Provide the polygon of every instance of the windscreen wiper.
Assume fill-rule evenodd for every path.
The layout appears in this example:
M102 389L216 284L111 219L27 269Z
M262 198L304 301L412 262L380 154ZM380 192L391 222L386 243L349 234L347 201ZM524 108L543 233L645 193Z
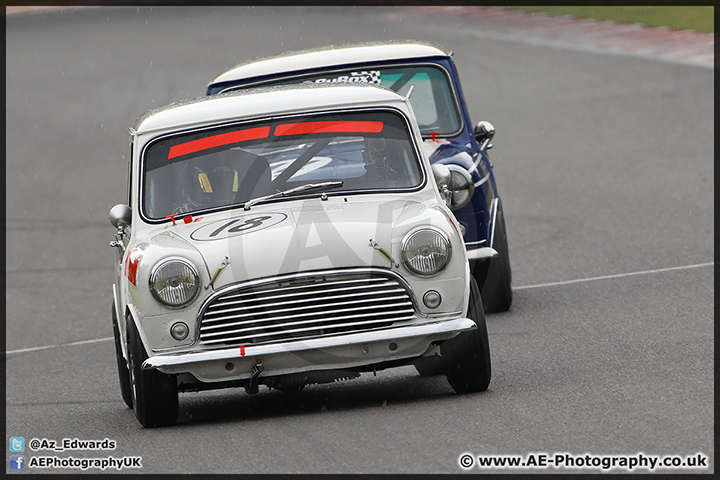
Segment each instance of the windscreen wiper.
M243 208L247 211L254 205L260 202L271 199L276 198L290 196L298 193L302 193L314 190L326 189L342 187L345 183L342 181L327 181L327 182L308 184L298 186L290 189L259 197L250 200L245 203Z

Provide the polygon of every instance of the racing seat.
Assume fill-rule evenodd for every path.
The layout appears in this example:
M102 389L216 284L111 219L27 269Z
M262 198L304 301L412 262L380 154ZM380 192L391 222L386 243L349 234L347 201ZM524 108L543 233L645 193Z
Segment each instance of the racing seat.
M204 208L210 208L245 202L253 198L271 193L271 171L267 160L263 157L242 150L233 149L204 156L194 167L193 181Z
M271 170L268 161L263 157L251 154L245 154L250 155L255 158L244 160L241 165L244 169L240 167L237 171L237 177L239 181L235 199L236 203L245 202L253 198L269 194L274 192L271 182Z

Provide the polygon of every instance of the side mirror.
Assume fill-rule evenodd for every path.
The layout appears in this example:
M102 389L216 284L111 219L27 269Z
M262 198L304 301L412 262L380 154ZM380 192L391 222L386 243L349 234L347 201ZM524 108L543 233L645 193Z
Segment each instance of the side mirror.
M446 165L437 163L432 165L432 171L438 187L442 189L443 186L447 187L451 179L451 175L450 171Z
M447 166L437 163L432 165L432 172L439 189L439 191L444 201L449 208L452 201L452 192L450 191L449 186L451 179L451 173Z
M131 225L132 217L132 212L130 207L126 205L122 204L118 204L111 209L109 214L109 218L112 225L119 229L123 229Z
M491 149L492 147L491 141L495 133L495 128L490 122L486 121L480 121L474 129L474 135L480 146L481 150L485 151Z

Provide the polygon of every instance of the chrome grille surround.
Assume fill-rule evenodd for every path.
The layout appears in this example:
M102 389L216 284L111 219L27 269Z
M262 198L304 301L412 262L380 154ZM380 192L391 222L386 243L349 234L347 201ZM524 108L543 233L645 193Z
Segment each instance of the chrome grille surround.
M318 271L280 276L228 286L211 295L200 310L198 320L197 343L209 347L223 347L237 345L254 345L323 337L338 334L369 331L389 327L395 323L412 320L418 317L415 306L415 298L410 287L400 275L389 270L373 268Z

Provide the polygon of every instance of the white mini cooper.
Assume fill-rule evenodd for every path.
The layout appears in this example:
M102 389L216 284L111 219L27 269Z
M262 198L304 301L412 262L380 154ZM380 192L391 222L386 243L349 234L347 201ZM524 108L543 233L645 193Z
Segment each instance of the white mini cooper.
M178 392L241 386L255 394L260 385L294 392L306 385L357 377L361 373L413 363L421 374L443 372L456 392L484 391L489 385L491 370L486 324L477 285L470 274L459 224L450 210L449 170L441 165L431 166L423 151L421 134L407 98L378 86L305 86L299 85L199 98L148 111L130 128L131 146L127 203L113 207L109 219L118 230L111 246L118 249L112 311L119 378L123 399L145 427L174 424L178 415ZM489 247L482 253L490 257L497 253Z

